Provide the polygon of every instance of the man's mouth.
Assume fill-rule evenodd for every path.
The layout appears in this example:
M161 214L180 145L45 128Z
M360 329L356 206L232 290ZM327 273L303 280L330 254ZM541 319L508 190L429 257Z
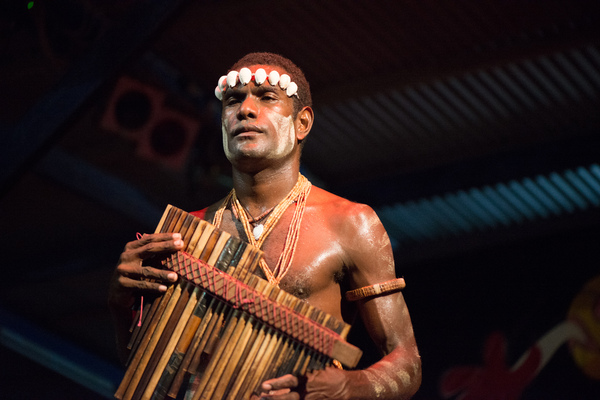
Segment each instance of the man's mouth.
M258 126L250 124L246 125L240 126L234 129L233 133L233 137L234 137L247 133L260 133L263 131Z

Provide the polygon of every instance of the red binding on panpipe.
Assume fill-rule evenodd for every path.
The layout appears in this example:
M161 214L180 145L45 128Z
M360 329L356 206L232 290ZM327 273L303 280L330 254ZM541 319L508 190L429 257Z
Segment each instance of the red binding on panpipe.
M345 365L351 365L359 360L346 359L346 352L336 352L335 344L343 342L341 336L332 330L320 325L290 308L276 303L247 285L225 273L221 272L204 262L194 259L184 252L179 252L168 258L164 265L176 272L182 277L209 291L214 295L223 300L232 304L233 308L238 308L248 312L264 322L293 338L332 358L336 359Z

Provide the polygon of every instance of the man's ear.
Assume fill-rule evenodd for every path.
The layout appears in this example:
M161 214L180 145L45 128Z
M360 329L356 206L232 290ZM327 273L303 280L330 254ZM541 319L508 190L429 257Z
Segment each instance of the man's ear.
M314 119L314 114L313 109L307 106L302 109L298 114L296 118L295 125L296 137L299 142L303 141L309 133L312 127Z

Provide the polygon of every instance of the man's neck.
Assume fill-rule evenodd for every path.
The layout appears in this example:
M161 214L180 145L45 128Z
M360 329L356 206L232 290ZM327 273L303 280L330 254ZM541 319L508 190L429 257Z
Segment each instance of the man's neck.
M292 189L298 180L299 172L298 168L289 167L291 168L279 169L275 171L265 170L251 174L238 171L234 169L233 174L233 182L236 194L240 202L252 216L256 216L264 212L277 205Z

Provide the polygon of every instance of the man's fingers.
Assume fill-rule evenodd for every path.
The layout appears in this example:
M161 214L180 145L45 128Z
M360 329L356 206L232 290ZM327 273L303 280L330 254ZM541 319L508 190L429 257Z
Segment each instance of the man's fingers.
M130 264L122 264L117 267L117 271L121 278L121 285L125 287L136 288L146 288L141 285L133 285L129 280L138 281L142 283L150 281L157 281L160 283L173 283L178 280L178 276L175 272L167 270L154 268L152 267L129 263Z
M171 248L172 247L179 247L183 245L181 233L159 233L157 234L144 234L140 239L127 243L125 250L129 250L146 249L150 252L155 252Z
M178 276L175 272L163 271L163 274L156 274L154 279L139 279L125 275L120 275L119 282L121 287L131 289L145 291L156 291L163 292L167 290L167 285L177 281ZM149 267L144 267L145 269Z
M278 390L283 389L295 389L298 385L298 378L293 375L289 374L281 377L276 378L265 381L262 385L262 389L266 391Z
M173 253L173 252L183 249L184 243L179 233L162 234L156 234L146 235L140 239L127 244L124 251L121 255L120 264L132 265L136 265L141 261L149 260L158 255Z
M167 270L159 269L151 267L143 266L141 268L142 272L142 276L147 279L154 280L158 280L171 283L177 281L178 277L177 273Z
M261 393L260 398L260 400L300 400L300 396L299 393L295 392L286 391L282 393L281 389L280 391L271 391L268 393Z
M141 248L139 254L142 259L146 259L155 255L160 254L174 252L181 249L183 246L183 242L180 238L176 240L156 242L152 242L146 245Z
M167 286L160 282L144 281L133 281L136 289L140 290L141 291L153 291L164 292L167 290Z

